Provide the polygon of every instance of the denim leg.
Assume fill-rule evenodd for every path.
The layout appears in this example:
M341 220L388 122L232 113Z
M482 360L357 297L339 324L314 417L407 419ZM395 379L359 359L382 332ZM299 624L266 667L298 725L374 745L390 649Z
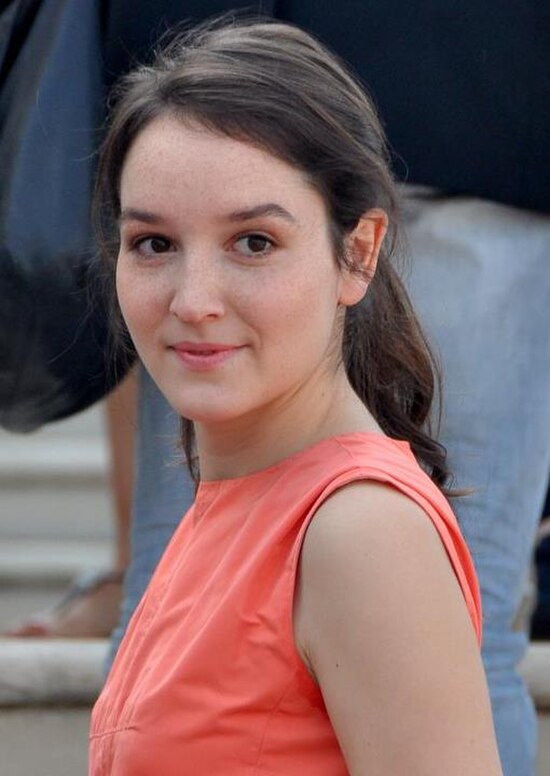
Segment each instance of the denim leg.
M134 491L131 564L126 574L124 596L119 624L113 635L107 666L109 668L131 617L145 590L163 552L178 524L194 499L194 486L188 474L182 451L179 446L180 424L179 418L166 401L144 368L140 368L139 384L138 433L136 460L136 481Z
M498 742L505 776L533 776L535 772L537 725L532 701L516 670L528 644L527 635L513 627L524 589L550 468L550 218L473 199L412 198L407 201L406 216L412 260L405 280L429 337L443 365L445 391L441 439L448 449L457 488L475 488L474 494L453 501L480 578L484 609L484 639L483 656L489 684Z

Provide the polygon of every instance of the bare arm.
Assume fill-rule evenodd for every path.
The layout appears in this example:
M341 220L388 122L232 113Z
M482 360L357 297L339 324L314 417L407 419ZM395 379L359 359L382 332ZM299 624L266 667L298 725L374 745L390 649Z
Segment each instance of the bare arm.
M110 454L111 488L113 499L116 534L116 548L115 563L117 570L125 571L129 565L131 558L130 542L134 470L134 452L137 421L137 397L138 379L137 368L135 365L117 388L106 398L106 415Z
M319 509L306 535L302 554L294 617L297 645L320 686L351 775L360 776L500 776L502 772L498 759L487 688L475 635L457 580L435 528L419 506L389 487L372 483L356 483L337 492Z

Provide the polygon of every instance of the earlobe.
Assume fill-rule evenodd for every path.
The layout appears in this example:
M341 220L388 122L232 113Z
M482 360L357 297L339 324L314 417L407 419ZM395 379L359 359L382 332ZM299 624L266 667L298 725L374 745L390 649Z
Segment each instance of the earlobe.
M348 307L354 306L360 302L366 294L370 280L345 268L342 275L339 298L338 299L339 304Z
M381 247L388 228L388 216L384 210L377 208L373 208L364 214L346 240L346 251L349 258L348 267L343 271L339 298L339 302L346 306L352 306L360 302L365 295L369 285L376 272L376 268Z

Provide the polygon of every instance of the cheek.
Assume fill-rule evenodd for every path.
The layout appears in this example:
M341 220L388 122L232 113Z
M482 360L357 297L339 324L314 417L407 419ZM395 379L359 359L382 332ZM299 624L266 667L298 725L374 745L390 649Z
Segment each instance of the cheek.
M261 316L261 324L264 335L269 338L279 358L286 360L289 366L297 360L305 359L309 361L323 355L334 339L338 304L338 275L329 268L322 272L316 272L316 267L311 267L309 272L296 274L280 283L275 282L271 284L269 293L262 294L262 305L257 308L257 316Z
M151 330L160 313L160 303L155 285L140 277L138 277L121 260L117 266L116 279L116 288L119 305L128 330L138 350L142 344L147 345L146 340L142 341L145 333Z
M130 332L133 330L133 311L136 306L134 301L135 291L135 283L133 287L127 272L122 261L120 259L117 264L116 273L116 292L119 306L126 325Z

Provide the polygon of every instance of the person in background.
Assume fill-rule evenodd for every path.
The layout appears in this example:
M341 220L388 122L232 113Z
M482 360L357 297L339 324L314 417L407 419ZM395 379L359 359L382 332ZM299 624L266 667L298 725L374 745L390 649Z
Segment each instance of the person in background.
M137 371L135 368L105 400L105 425L108 439L109 461L109 483L112 496L114 522L113 561L111 567L81 576L75 580L63 598L49 609L26 618L8 630L5 635L18 638L109 638L120 620L124 577L131 560L131 531L134 476L134 456L137 407Z

